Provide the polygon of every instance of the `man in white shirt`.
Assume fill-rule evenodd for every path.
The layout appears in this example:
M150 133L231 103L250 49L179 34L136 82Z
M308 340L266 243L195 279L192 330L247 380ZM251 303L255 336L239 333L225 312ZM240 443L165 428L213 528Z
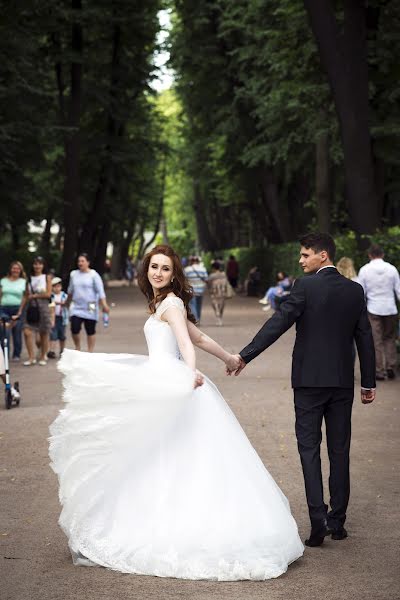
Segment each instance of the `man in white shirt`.
M376 355L376 380L384 380L386 375L390 379L395 379L397 356L395 343L397 334L398 320L398 312L395 297L400 301L400 278L399 273L395 266L383 260L384 254L380 246L372 246L368 253L370 262L362 267L359 272L359 283L363 286L367 303L368 314L372 329Z

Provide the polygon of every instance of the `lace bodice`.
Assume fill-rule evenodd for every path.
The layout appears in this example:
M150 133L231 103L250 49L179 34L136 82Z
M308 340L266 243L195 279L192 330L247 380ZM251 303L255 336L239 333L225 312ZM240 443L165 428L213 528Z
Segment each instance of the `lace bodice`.
M157 354L167 354L172 355L177 358L180 358L180 353L176 338L169 324L165 321L161 320L161 317L168 308L175 307L185 313L185 309L183 301L179 298L175 297L167 297L158 306L155 314L151 315L145 324L144 329L146 340L148 346L149 356L153 356Z

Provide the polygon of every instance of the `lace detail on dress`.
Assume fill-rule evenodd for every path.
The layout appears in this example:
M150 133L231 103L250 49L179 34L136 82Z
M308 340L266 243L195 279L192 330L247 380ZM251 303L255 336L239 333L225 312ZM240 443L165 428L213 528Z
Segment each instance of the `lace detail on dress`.
M175 296L171 296L164 299L159 305L156 310L156 317L160 320L162 315L168 308L175 307L179 309L185 314L185 307L183 301L179 298Z

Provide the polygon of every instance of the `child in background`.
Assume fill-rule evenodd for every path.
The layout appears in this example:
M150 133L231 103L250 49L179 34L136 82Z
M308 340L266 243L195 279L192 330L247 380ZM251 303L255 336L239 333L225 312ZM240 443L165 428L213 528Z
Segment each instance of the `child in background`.
M50 359L56 358L56 344L59 340L59 356L60 358L65 347L66 333L66 328L68 321L68 310L66 306L66 302L68 297L67 293L62 290L62 281L60 277L54 277L52 280L52 289L51 302L54 306L54 322L50 336L50 349L47 355Z

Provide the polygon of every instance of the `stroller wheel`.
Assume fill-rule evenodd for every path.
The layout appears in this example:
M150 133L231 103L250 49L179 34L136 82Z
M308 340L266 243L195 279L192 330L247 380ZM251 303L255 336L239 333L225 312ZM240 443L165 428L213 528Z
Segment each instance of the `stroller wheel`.
M12 404L12 397L11 390L7 389L6 388L5 395L5 402L6 408L7 410L11 408Z

